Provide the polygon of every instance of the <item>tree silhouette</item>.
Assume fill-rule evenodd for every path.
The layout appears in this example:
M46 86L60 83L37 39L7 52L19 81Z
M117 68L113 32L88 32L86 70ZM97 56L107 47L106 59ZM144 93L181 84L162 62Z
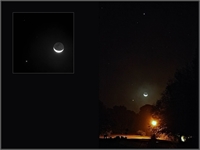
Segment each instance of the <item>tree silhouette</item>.
M100 100L99 105L99 112L100 130L100 134L103 134L107 132L112 131L112 133L117 134L124 134L133 133L135 132L135 128L136 120L135 121L136 116L135 112L128 110L127 110L125 106L115 106L112 108L106 108L106 106Z
M137 117L137 129L140 130L144 131L147 135L150 135L151 134L149 128L150 123L152 118L152 111L154 106L152 105L147 104L145 105L141 107L140 106L140 110Z
M108 118L109 116L108 115L106 106L102 103L104 102L99 101L99 134L105 134L108 129L109 131L109 127Z
M163 128L162 132L175 133L179 133L187 135L192 135L197 138L198 138L198 87L198 55L197 56L196 54L191 63L188 64L184 67L176 71L173 79L169 80L165 90L162 94L162 98L156 102L156 107L153 114L155 118L156 117L162 119L161 124Z

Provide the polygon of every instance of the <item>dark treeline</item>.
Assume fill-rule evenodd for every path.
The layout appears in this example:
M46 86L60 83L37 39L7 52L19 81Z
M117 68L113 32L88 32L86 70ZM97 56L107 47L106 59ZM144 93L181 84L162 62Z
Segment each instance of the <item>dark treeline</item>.
M160 128L163 128L159 131L161 132L170 133L175 133L187 135L191 135L196 139L198 144L198 139L199 129L198 131L199 123L199 96L198 98L199 89L198 85L199 83L198 76L199 78L198 69L199 69L198 64L198 52L197 52L193 59L191 63L187 64L186 66L182 68L177 70L174 76L174 78L169 81L164 92L163 91L161 99L157 101L155 109L153 115L156 118L160 119Z
M198 125L199 113L198 109L199 105L199 100L198 93L199 89L198 84L199 83L198 76L199 78L198 69L198 51L192 60L192 61L182 68L177 70L174 75L174 78L170 79L167 84L166 88L161 97L154 106L152 105L145 105L140 108L140 112L136 114L134 111L127 110L125 106L115 106L112 108L108 108L100 101L100 133L110 130L112 130L112 133L122 133L135 134L139 130L143 130L148 135L150 130L148 129L151 117L159 121L158 131L157 132L169 134L181 134L193 136L197 141L198 145L198 137L199 129L198 131L199 123Z
M139 113L135 113L134 111L128 110L127 110L125 106L115 106L112 108L107 108L100 100L99 104L100 108L100 134L103 134L107 132L112 131L113 134L135 134L140 130L148 134L149 130L148 128L149 126L150 121L153 108L153 106L148 104L145 105L141 107Z

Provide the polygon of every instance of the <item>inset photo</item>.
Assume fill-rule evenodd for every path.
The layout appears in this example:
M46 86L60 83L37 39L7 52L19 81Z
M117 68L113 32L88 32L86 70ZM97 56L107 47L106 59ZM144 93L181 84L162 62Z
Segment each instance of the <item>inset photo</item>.
M74 12L63 12L65 13L55 12L14 12L12 15L12 23L13 27L12 32L12 70L13 74L74 74Z

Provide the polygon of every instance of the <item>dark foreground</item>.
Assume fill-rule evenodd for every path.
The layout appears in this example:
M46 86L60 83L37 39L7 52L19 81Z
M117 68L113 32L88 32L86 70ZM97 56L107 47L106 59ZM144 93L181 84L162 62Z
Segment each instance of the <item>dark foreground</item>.
M175 143L168 141L159 140L153 141L149 139L100 139L99 144L100 148L198 148L198 144L194 144L192 141L183 143L182 142L178 143Z

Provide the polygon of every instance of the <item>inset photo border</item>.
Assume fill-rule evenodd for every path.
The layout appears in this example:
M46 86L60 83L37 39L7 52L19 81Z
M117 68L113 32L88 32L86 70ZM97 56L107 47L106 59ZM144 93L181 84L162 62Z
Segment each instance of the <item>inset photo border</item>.
M12 15L12 73L15 74L74 74L74 50L74 26L75 28L74 19L74 12L13 12Z

